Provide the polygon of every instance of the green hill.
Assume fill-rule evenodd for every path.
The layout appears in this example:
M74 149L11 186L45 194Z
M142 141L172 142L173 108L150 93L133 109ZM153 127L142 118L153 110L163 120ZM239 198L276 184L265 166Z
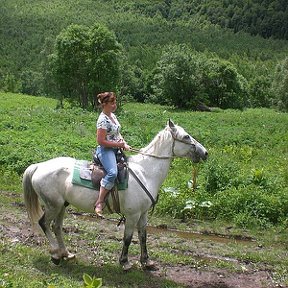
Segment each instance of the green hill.
M27 92L28 85L32 94L51 94L53 90L45 77L47 73L47 56L52 53L56 36L70 24L81 24L90 26L97 22L105 25L115 33L119 42L124 46L127 56L127 66L143 83L138 85L147 86L147 76L154 68L161 55L162 50L167 44L176 43L186 43L194 50L211 56L216 55L223 59L230 61L254 88L259 77L264 77L265 81L270 83L277 64L288 55L288 40L265 39L258 35L262 35L261 30L266 24L286 17L287 5L282 1L273 1L274 5L265 1L250 1L250 6L244 5L242 1L222 1L218 0L194 1L177 0L173 1L125 1L115 0L111 1L99 0L62 0L43 1L35 0L2 0L0 10L0 86L4 91ZM284 39L287 27L281 22L282 26L273 25L276 35ZM245 25L239 24L240 19L246 19L251 7L252 11L249 15L251 21ZM135 70L140 68L144 76L140 79ZM251 27L253 36L242 31L249 31ZM147 95L148 90L138 92ZM49 86L43 90L43 85Z

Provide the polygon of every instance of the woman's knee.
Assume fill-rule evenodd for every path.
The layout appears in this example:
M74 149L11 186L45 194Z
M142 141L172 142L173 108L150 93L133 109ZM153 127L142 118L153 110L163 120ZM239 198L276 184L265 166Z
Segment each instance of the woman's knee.
M108 177L110 182L114 182L116 180L118 171L116 170L118 169L113 169L115 168L111 169L108 171L107 172L107 177Z

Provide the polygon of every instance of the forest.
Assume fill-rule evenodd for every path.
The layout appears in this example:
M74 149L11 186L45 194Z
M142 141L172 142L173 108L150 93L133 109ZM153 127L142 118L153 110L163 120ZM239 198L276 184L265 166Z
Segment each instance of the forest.
M287 83L287 56L288 52L287 33L287 2L282 0L264 1L207 0L199 2L194 0L136 1L107 1L103 0L63 1L56 0L50 1L3 0L1 5L0 34L1 39L0 52L0 90L7 92L25 93L32 95L44 95L60 99L67 98L85 108L94 107L93 101L95 94L107 89L116 90L123 100L171 105L180 108L196 110L202 105L241 109L248 107L276 107L283 111L288 110ZM104 46L103 52L101 46L107 40L112 46ZM109 49L108 55L105 49Z

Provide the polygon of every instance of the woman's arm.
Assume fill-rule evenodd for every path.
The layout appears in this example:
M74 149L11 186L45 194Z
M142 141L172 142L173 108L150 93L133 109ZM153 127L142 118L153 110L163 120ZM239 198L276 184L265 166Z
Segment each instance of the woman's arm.
M96 139L99 145L106 147L113 148L121 148L125 149L126 148L125 145L128 145L124 142L126 141L115 142L117 141L110 141L106 139L107 131L104 129L100 128L96 130L98 131L97 132Z

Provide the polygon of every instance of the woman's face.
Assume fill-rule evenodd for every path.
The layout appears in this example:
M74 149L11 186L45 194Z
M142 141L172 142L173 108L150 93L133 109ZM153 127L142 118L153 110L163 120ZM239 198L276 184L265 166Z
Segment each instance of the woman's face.
M105 106L103 107L105 111L110 112L115 112L117 108L117 106L116 99L111 100L113 101L109 101L103 105Z

